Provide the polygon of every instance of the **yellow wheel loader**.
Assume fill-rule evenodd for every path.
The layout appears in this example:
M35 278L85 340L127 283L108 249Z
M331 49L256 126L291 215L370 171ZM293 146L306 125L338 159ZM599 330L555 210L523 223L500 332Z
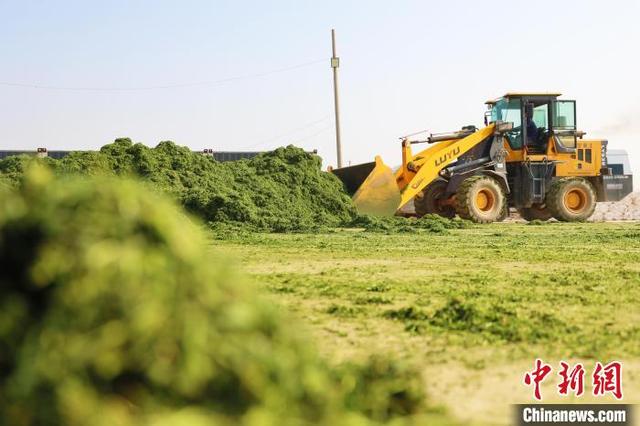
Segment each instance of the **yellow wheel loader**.
M481 224L503 220L507 217L510 208L515 208L525 220L547 220L553 217L561 221L582 221L591 217L597 202L621 200L632 191L632 177L626 152L619 150L608 159L606 139L584 139L585 134L576 127L576 103L572 100L560 100L558 93L508 93L503 97L486 102L485 127L466 126L455 132L429 135L425 140L402 139L402 164L395 172L377 156L374 162L330 170L344 182L360 213L379 215L415 215L436 214L447 217L458 216ZM427 148L414 154L412 146L427 143Z

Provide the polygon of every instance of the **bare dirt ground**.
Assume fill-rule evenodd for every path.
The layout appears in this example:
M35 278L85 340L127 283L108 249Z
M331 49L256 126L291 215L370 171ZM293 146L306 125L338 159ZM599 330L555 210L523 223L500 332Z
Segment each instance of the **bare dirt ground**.
M630 194L622 200L618 202L608 202L598 203L594 215L589 219L592 221L608 221L631 220L640 220L640 193L636 192Z

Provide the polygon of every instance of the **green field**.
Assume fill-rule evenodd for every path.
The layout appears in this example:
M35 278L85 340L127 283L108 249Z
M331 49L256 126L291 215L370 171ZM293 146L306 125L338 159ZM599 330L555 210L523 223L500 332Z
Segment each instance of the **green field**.
M292 313L293 319L308 328L321 352L332 362L361 359L373 353L389 354L412 363L422 370L429 404L447 410L452 417L464 423L489 424L509 424L511 403L532 401L532 390L522 385L522 378L538 356L553 366L555 375L544 382L543 390L544 402L561 402L556 390L559 359L586 364L586 394L591 394L590 379L594 361L608 362L615 359L623 362L624 402L640 403L640 223L565 224L556 222L537 226L507 223L449 230L443 234L424 231L391 234L345 230L316 234L215 233L211 251L232 255L276 303ZM596 398L584 395L580 401L614 402L611 396Z

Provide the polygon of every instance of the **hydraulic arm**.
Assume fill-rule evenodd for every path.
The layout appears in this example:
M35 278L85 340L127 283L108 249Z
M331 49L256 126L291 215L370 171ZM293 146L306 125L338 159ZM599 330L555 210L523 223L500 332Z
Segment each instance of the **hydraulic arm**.
M403 139L402 148L402 165L394 174L378 155L374 162L332 170L344 182L347 189L351 194L359 211L363 213L385 215L392 215L410 201L427 186L438 177L441 171L455 161L461 156L493 134L494 125L492 124L478 131L471 131L459 132L446 136L431 137L426 142L434 143L430 147L413 156L411 148L411 142Z
M437 142L432 146L420 152L414 156L411 153L411 144L407 141L403 141L403 165L396 173L396 180L399 188L402 192L399 208L406 204L438 177L441 171L455 161L461 156L492 135L496 126L492 124L461 139L445 140Z

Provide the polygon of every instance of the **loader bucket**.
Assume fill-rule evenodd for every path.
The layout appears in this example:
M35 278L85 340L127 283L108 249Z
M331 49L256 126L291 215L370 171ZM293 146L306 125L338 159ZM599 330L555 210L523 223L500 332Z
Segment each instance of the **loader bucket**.
M359 213L381 216L390 216L394 215L399 206L401 197L399 189L396 183L395 177L391 168L385 165L378 155L374 162L331 170L344 184L347 191L352 197L354 203Z

